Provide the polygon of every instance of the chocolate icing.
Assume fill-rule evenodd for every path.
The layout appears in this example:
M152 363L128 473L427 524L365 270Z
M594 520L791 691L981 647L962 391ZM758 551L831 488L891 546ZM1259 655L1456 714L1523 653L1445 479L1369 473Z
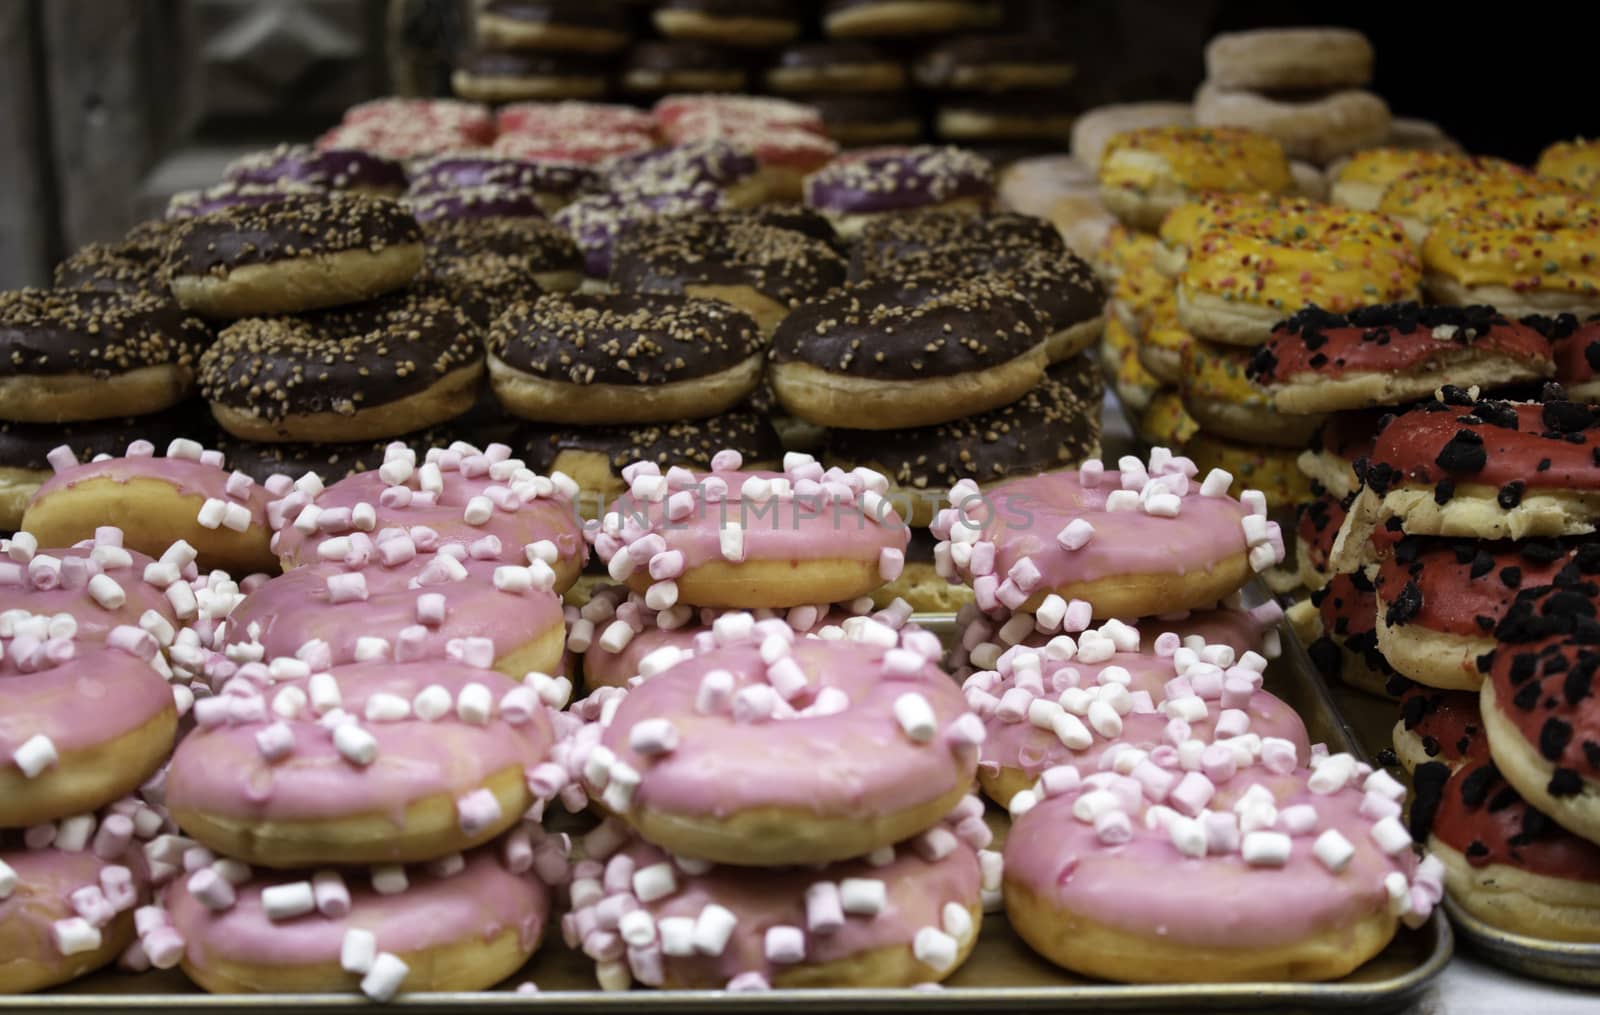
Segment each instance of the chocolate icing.
M46 455L60 445L67 445L81 462L101 454L122 457L131 441L145 439L163 450L174 438L187 437L210 447L215 446L217 430L204 402L186 402L167 410L150 415L65 423L34 424L0 421L0 467L40 471L52 469Z
M701 470L709 469L712 457L723 448L739 451L748 466L777 465L783 457L783 446L765 415L745 409L737 410L700 420L625 427L548 428L531 425L520 429L510 442L516 454L537 472L548 472L562 451L585 451L606 455L615 474L634 461L651 461L664 470L674 465Z
M212 403L250 411L260 417L278 421L288 416L325 412L348 414L415 394L438 382L446 374L476 362L482 355L477 328L444 287L423 284L365 303L293 316L243 319L225 328L201 362L201 392Z
M275 203L287 194L313 195L320 192L316 188L287 181L280 181L268 185L228 182L224 182L202 190L181 191L170 197L164 216L169 220L179 220L209 215L218 212L241 207L257 207Z
M268 150L247 155L229 164L225 170L225 177L234 183L271 186L287 181L331 190L366 189L400 190L406 186L406 173L400 163L377 154L353 148L328 148L319 150L306 145L284 145Z
M980 278L940 283L921 281L870 283L845 286L820 299L797 308L779 326L773 335L773 359L777 362L806 362L831 373L894 380L912 380L953 375L996 366L1020 356L1044 340L1048 327L1041 314L1006 285Z
M356 250L377 251L421 242L419 224L396 201L350 193L346 195L290 195L257 207L238 207L187 221L176 230L167 261L169 275L225 275L234 268Z
M822 70L854 65L861 66L898 68L899 62L880 47L866 42L850 41L835 41L819 42L813 41L793 44L785 48L777 55L774 66L784 68Z
M1047 36L1019 34L969 35L955 37L936 46L923 55L915 67L916 80L924 87L937 90L956 86L955 76L962 70L1000 66L1031 65L1048 68L1063 68L1070 74L1071 66L1057 43Z
M760 335L752 318L720 301L651 295L609 294L546 295L534 303L510 306L489 332L489 351L514 369L549 379L580 385L593 384L656 385L700 377L732 368L760 351Z
M161 268L174 231L172 223L162 220L154 220L135 225L121 241L87 244L57 265L54 274L55 288L89 288L110 291L140 291L166 295L169 290Z
M510 304L535 300L542 291L533 275L560 272L581 272L584 266L578 248L564 230L544 220L529 218L467 218L433 220L425 228L427 277L453 291L460 306L485 328Z
M746 73L747 63L740 55L726 48L688 39L643 40L631 46L627 58L626 69L668 74L679 72L714 72L735 71L742 75Z
M611 281L623 291L682 294L688 285L748 286L779 303L792 305L820 296L845 281L845 261L826 244L794 230L763 224L750 218L712 213L638 222L623 234L612 255Z
M211 339L210 330L198 319L188 316L169 298L149 293L64 289L29 289L0 293L0 377L55 375L86 375L103 378L150 366L191 366Z
M455 67L458 72L480 77L511 78L576 78L605 80L606 64L587 54L532 50L504 50L474 49L460 56Z
M591 0L491 0L483 7L482 12L512 21L541 24L606 29L622 32L629 29L626 6L620 3Z

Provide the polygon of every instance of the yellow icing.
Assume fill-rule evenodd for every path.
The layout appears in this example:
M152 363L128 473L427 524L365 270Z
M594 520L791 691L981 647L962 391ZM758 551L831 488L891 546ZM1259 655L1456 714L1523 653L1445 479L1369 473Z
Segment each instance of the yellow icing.
M1115 315L1108 315L1102 338L1104 357L1107 363L1114 371L1114 384L1119 394L1125 401L1130 400L1128 392L1144 392L1147 397L1161 388L1161 381L1149 373L1137 357L1137 340Z
M1509 202L1531 197L1560 198L1574 196L1577 192L1561 181L1524 172L1518 174L1481 175L1465 178L1445 172L1425 172L1408 175L1391 183L1384 193L1377 210L1383 213L1429 225L1450 216L1494 208Z
M1270 400L1267 394L1246 377L1245 370L1253 354L1253 349L1229 347L1201 341L1191 341L1183 349L1183 372L1179 383L1184 395L1249 407L1270 408Z
M1344 312L1363 305L1416 299L1421 274L1419 261L1408 245L1379 245L1346 239L1331 245L1293 243L1281 240L1211 231L1199 238L1190 252L1179 284L1186 295L1205 294L1227 300L1272 308L1288 314L1312 304L1334 312Z
M1175 448L1185 446L1199 431L1199 426L1188 413L1176 391L1169 389L1158 393L1152 399L1139 421L1139 433L1148 443Z
M1538 174L1560 180L1589 194L1600 196L1600 140L1580 140L1558 142L1545 149L1539 159L1535 170Z
M1254 236L1297 244L1312 243L1334 244L1347 240L1380 244L1409 245L1403 226L1391 216L1319 203L1305 199L1277 199L1266 196L1238 196L1212 195L1176 208L1165 218L1158 236L1169 249L1188 248L1198 236L1213 231Z
M1279 142L1265 135L1238 128L1155 127L1125 132L1111 138L1102 157L1099 179L1103 186L1146 192L1169 180L1191 191L1288 193L1294 187L1289 165Z
M1103 274L1113 280L1121 278L1126 272L1152 266L1160 243L1156 238L1144 233L1132 231L1121 225L1116 225L1109 230L1100 252Z
M1385 186L1408 174L1423 172L1444 172L1465 178L1509 172L1516 173L1521 171L1511 163L1490 157L1477 157L1447 152L1391 148L1375 148L1356 153L1339 168L1334 182L1358 182Z
M1427 268L1467 286L1504 286L1520 292L1541 291L1594 293L1600 289L1600 205L1590 202L1569 203L1559 209L1541 208L1542 216L1514 205L1502 209L1509 213L1504 217L1485 215L1459 217L1435 224L1424 244L1423 255Z

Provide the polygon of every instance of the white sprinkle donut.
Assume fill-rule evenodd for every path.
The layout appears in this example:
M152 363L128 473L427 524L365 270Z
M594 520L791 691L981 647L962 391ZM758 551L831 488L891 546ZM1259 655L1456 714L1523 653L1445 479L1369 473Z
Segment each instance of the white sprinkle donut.
M1406 789L1398 781L1343 754L1316 758L1313 767L1278 774L1257 766L1215 782L1200 771L1185 772L1165 794L1132 777L1106 771L1083 778L1066 766L1045 771L1038 787L1015 797L1005 856L1004 889L1007 914L1018 933L1047 959L1079 974L1122 982L1204 982L1332 979L1346 975L1386 947L1401 921L1419 927L1442 895L1442 867L1418 864L1400 814Z
M639 462L623 470L631 492L614 503L591 539L613 578L644 594L653 608L666 609L678 604L720 607L775 608L848 601L867 594L900 574L910 534L886 499L887 479L871 470L826 470L809 455L787 454L783 473L741 473L738 453L724 451L715 456L709 474L671 467L664 476L652 462Z
M1339 90L1310 99L1280 99L1248 91L1228 91L1209 83L1202 85L1195 98L1195 121L1200 126L1244 127L1278 139L1289 157L1323 165L1340 157L1384 143L1389 134L1391 118L1387 104L1375 93L1358 89Z
M176 821L191 836L220 853L271 867L334 863L405 863L476 846L516 823L536 798L525 776L543 761L552 743L552 719L539 692L550 684L516 682L495 672L456 662L366 663L326 670L327 659L286 659L242 665L216 696L195 703L196 730L183 739L167 773L167 800Z
M1264 90L1301 90L1364 86L1370 81L1374 57L1373 46L1360 31L1340 28L1278 28L1219 34L1210 40L1205 51L1208 82L1220 88Z
M336 871L254 872L233 860L234 871L218 863L181 876L165 892L165 909L150 921L183 940L182 969L193 981L212 993L328 993L358 989L374 1001L389 1001L397 992L483 991L508 977L523 965L541 942L551 905L550 891L535 873L537 852L555 844L532 822L496 843L465 853L449 853L425 865L373 867L368 875ZM226 874L242 878L231 884Z
M739 868L678 857L636 838L620 843L608 824L586 839L590 855L574 867L573 910L561 920L564 939L596 962L596 976L603 989L625 989L631 982L671 989L758 991L770 988L903 987L940 981L958 969L975 944L984 901L999 885L1001 855L984 849L991 842L980 801L968 795L944 822L908 841L878 849L864 857L810 868Z
M865 616L802 638L784 621L730 613L713 626L717 649L697 654L631 689L601 724L583 729L564 759L602 804L649 840L678 853L724 863L761 866L826 862L857 856L920 833L936 824L970 788L982 723L968 716L958 688L934 663L942 652L937 637L920 630L901 632Z

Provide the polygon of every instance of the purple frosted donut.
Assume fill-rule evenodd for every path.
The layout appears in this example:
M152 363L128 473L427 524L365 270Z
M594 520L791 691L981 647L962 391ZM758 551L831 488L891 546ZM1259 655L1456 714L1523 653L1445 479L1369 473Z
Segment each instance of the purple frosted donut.
M169 220L198 217L237 207L258 207L278 201L290 194L315 194L318 189L305 184L283 181L272 184L239 183L229 181L201 190L183 191L173 194L168 203L164 218Z
M512 186L484 185L449 191L439 191L409 195L404 202L418 222L429 222L444 219L490 218L545 218L545 213L537 193L531 190Z
M321 189L361 191L393 197L406 187L405 170L398 162L373 153L351 148L331 148L319 150L307 145L285 145L249 154L236 160L225 169L225 178L231 183L262 186L278 186L286 182L304 184Z
M583 253L586 275L597 278L609 277L614 244L626 228L635 222L658 215L677 215L697 211L719 210L724 207L724 192L713 188L706 188L691 193L628 198L611 193L593 195L578 199L555 214L554 221L568 230Z
M839 215L869 214L918 208L969 198L987 204L994 194L994 171L988 160L968 150L950 146L917 146L913 147L873 149L836 160L805 180L805 204L822 212Z
M591 167L576 163L552 160L533 160L501 155L483 154L442 155L425 161L411 173L408 193L414 198L435 194L484 187L502 187L535 193L546 212L551 213L597 183L599 174Z
M754 155L724 141L708 141L683 144L610 159L604 166L605 184L613 194L644 199L665 196L691 196L714 190L726 191L728 207L744 207L757 203L763 196L756 181L759 164Z

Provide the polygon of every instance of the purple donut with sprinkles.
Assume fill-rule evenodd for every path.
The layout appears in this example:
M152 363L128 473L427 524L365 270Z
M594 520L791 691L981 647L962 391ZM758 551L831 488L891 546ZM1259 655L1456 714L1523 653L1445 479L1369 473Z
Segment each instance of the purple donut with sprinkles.
M382 196L397 196L406 187L406 174L400 162L369 152L350 148L331 148L319 150L307 145L280 145L274 148L246 155L234 161L225 169L225 179L236 184L262 186L278 186L286 182L331 190L351 190Z
M977 212L987 209L994 196L995 180L992 164L975 152L952 146L913 146L869 149L840 158L807 177L804 184L804 204L828 217L842 237L858 234L872 216L915 209L936 208L953 211L967 210Z

